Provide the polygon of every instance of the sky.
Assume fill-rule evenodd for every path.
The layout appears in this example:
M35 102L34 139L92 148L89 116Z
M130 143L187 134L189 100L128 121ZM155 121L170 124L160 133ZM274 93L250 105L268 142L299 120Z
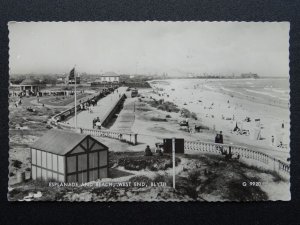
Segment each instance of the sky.
M76 70L80 73L100 74L111 71L121 74L159 74L166 73L170 76L175 75L185 76L189 74L227 74L256 73L260 76L289 76L289 30L290 26L288 22L158 22L9 22L9 58L10 74L59 74L68 73L76 64Z

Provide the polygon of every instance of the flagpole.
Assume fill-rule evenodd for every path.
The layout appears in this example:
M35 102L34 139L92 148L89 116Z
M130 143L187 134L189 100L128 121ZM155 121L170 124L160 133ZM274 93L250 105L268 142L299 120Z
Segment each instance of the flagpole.
M77 99L76 84L77 84L76 79L75 66L74 68L74 72L75 86L75 129L77 129Z

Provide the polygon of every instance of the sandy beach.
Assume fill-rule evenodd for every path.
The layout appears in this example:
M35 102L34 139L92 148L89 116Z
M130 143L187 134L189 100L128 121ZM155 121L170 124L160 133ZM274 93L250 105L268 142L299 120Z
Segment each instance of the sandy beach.
M157 100L161 99L175 103L180 108L185 108L197 114L198 120L193 122L203 124L216 132L212 132L197 134L183 134L183 136L188 136L188 139L193 139L213 142L215 133L222 130L224 135L224 143L231 143L244 146L254 147L258 150L277 157L282 160L286 161L289 156L289 128L290 130L288 101L283 102L283 100L277 101L277 105L264 103L261 101L270 102L270 99L278 99L278 95L271 96L271 92L267 98L266 94L252 97L247 91L247 98L232 94L235 90L227 86L237 85L242 82L246 84L244 89L248 89L252 86L258 87L266 92L265 85L260 87L253 83L261 81L247 79L233 80L230 83L227 79L224 82L219 80L215 81L200 79L185 79L178 80L156 81L150 82L153 90L145 89L140 91L141 95L148 99L152 98ZM140 121L136 120L133 127L139 127L136 129L140 134L149 135L158 132L163 136L167 136L178 135L178 122L183 119L174 113L172 116L174 123L157 123L153 122L147 125L145 121ZM250 131L248 135L242 135L232 132L236 125L241 129ZM227 83L226 89L231 90L231 94L225 94L222 90ZM167 115L171 113L164 113L160 110L154 113ZM282 95L287 92L273 92ZM245 121L246 116L250 118L250 122ZM282 142L285 147L277 147ZM149 126L153 127L150 129L143 129ZM282 104L286 104L286 108L283 108ZM272 145L272 136L274 136L274 141ZM288 99L288 93L287 96L281 98ZM220 83L225 83L221 87ZM142 113L147 115L147 112Z

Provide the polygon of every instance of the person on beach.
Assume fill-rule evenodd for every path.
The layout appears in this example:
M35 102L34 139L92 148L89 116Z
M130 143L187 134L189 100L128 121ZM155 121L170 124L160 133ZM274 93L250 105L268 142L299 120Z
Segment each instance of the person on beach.
M93 126L93 130L95 128L97 120L96 122L96 118L94 118L92 122Z
M215 141L215 143L219 144L223 144L223 137L222 132L221 130L219 134L216 134ZM217 146L217 149L219 149L223 155L223 147L221 146Z
M222 131L220 131L219 136L219 142L217 142L223 144L223 136Z
M271 138L272 146L274 146L274 142L275 140L273 134Z
M100 120L95 123L97 124L95 124L97 129L101 129L101 125Z
M149 146L148 144L145 150L145 156L152 156L153 155Z
M189 127L189 119L187 118L186 117L185 121L188 127Z

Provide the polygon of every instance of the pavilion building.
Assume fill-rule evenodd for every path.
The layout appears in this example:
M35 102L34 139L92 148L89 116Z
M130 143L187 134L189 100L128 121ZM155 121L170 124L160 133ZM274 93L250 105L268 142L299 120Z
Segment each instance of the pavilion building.
M108 177L108 147L104 145L89 135L85 135L78 133L56 129L52 129L34 143L31 147L31 161L32 165L31 170L33 180L43 180L48 181L53 180L61 182L73 182L84 183Z

